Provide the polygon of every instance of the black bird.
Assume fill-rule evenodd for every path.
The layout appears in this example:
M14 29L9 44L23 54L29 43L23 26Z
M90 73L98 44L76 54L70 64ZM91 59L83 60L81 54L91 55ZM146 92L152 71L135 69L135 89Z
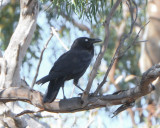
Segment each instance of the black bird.
M48 90L43 99L44 104L45 103L54 101L59 91L59 90L61 86L63 90L63 94L64 96L64 91L63 86L64 88L64 83L66 80L70 80L73 79L74 81L75 86L79 87L82 90L77 84L80 77L84 74L90 63L93 57L94 53L94 48L93 44L102 41L99 39L95 39L84 37L80 37L75 40L71 47L71 49L59 57L57 61L54 64L48 75L42 78L35 83L39 84L43 84L49 81L50 81L48 88Z

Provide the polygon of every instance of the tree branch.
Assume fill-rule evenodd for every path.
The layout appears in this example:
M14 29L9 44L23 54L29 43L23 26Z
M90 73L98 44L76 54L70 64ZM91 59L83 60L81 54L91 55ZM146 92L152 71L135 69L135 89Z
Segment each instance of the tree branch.
M105 26L105 32L106 34L103 45L102 46L100 53L99 53L95 63L94 64L93 68L91 72L91 75L90 75L88 83L86 88L82 96L82 98L84 102L84 106L88 103L85 103L86 99L87 100L89 92L91 88L94 78L96 77L97 71L101 63L101 61L108 46L109 38L110 33L109 28L110 21L113 15L117 8L120 4L122 0L117 0L115 4L113 6L106 19Z
M79 28L80 30L85 31L92 36L95 34L86 26L86 25L78 23L74 18L69 18L66 14L62 13L61 13L64 17L66 20L71 21L73 25Z
M54 28L55 27L51 27L51 29L53 33L57 38L62 46L67 52L69 49L62 40L61 40L59 36Z
M99 96L89 96L87 100L88 104L85 106L84 107L82 103L80 97L76 97L68 99L58 100L55 101L51 103L47 103L43 104L42 100L43 98L42 94L40 92L26 88L22 87L11 87L7 89L4 89L0 91L0 102L5 102L3 103L17 101L22 101L27 102L35 106L36 107L40 108L40 110L52 112L57 113L67 113L81 111L97 108L109 106L117 105L121 104L124 105L132 103L139 98L150 93L154 90L154 87L150 85L152 81L153 81L158 77L160 76L160 64L158 64L152 67L144 73L143 74L141 80L135 88L133 88L126 90L122 91L119 93L114 93L109 95Z
M38 64L36 71L36 73L31 85L31 87L32 89L35 84L38 74L40 66L43 56L43 54L47 47L50 41L53 36L53 30L52 32L51 30L51 34L49 38L43 48L41 52L40 58ZM52 26L51 29L52 30Z
M123 35L123 36L120 41L118 48L117 48L115 53L107 70L107 72L106 72L102 82L99 84L95 92L94 91L94 95L97 95L102 86L105 84L106 80L111 69L116 59L117 59L123 55L124 55L125 52L129 50L128 49L132 46L133 46L133 45L136 41L139 36L139 35L141 31L141 29L139 32L132 43L129 46L123 53L123 54L120 53L120 49L121 50L124 43L126 39L130 37L133 31L133 29L135 25L137 18L137 13L138 9L137 11L137 6L135 2L132 1L132 2L130 1L132 0L128 0L128 6L130 11L131 19L131 25L129 33ZM136 9L136 15L135 20L133 16L134 12L133 11L135 7ZM134 5L133 7L132 3L133 2Z

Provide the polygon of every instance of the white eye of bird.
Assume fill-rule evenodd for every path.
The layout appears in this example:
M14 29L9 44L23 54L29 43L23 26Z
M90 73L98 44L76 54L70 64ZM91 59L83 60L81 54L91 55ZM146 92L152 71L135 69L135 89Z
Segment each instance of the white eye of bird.
M88 39L85 39L86 42L88 42Z

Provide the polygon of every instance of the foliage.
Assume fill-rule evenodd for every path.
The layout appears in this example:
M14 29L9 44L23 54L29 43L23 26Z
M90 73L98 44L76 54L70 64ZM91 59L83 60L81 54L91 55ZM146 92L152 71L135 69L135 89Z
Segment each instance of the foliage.
M73 13L77 15L78 15L79 19L86 17L92 22L92 20L95 20L97 23L98 18L105 16L103 14L108 12L108 10L113 4L113 0L112 0L109 2L105 0L80 0L82 1L76 0L71 0L73 1L67 0L53 0L51 4L51 5L54 10L56 9L56 11L58 15L55 16L59 17L60 16L62 12L66 14L67 16L72 17ZM42 0L43 3L49 2L46 0Z
M0 13L1 20L0 21L0 32L1 30L0 35L1 49L4 49L2 50L6 49L7 45L8 47L9 41L14 30L17 24L19 16L19 11L20 13L19 7L19 3L15 2L17 1L13 1L8 5L3 8L3 9Z

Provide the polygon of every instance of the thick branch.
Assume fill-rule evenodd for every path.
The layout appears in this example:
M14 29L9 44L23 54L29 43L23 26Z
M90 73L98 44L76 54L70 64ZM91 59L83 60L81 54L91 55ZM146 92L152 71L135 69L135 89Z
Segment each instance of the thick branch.
M147 71L144 73L140 82L135 88L132 88L128 90L123 91L120 93L108 95L100 96L89 96L87 100L88 103L84 108L81 102L81 98L80 97L76 97L68 99L57 101L50 103L43 104L42 101L42 96L40 92L28 89L29 88L19 87L13 87L6 89L0 91L0 100L1 102L20 101L28 102L36 107L40 108L42 110L58 113L65 113L74 112L92 109L102 107L116 105L130 103L134 102L137 99L143 96L148 94L152 91L154 90L150 83L160 76L160 64L159 64L152 67Z

